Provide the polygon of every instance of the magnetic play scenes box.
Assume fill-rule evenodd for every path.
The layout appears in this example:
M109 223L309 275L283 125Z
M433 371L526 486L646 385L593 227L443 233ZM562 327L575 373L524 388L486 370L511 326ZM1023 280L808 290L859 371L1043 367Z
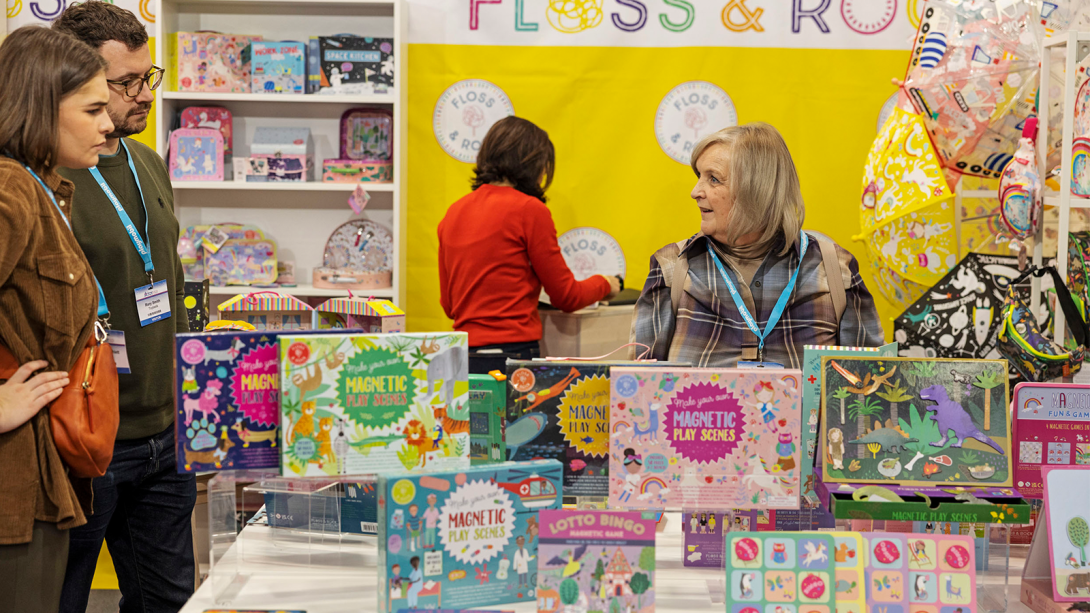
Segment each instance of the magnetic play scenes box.
M630 611L634 613L652 613L655 609L655 548L656 524L653 512L594 511L588 510L545 510L540 513L540 541L537 565L537 595L539 611L555 611L560 607L568 607L578 611Z
M284 335L280 337L281 439L281 471L286 476L356 475L417 468L460 469L469 466L468 337L463 333L434 333L430 334L352 334Z
M178 472L189 473L229 469L277 468L280 462L279 440L280 408L278 377L278 334L274 332L232 332L177 334L175 342L176 454Z
M727 613L773 613L777 610L782 611L813 613L835 613L836 601L834 588L835 564L832 557L834 538L828 534L814 533L773 533L740 532L727 534L727 543L729 559L726 568L727 585L725 592Z
M821 416L823 479L831 483L869 483L890 481L903 485L1011 486L1012 480L1010 418L1008 410L1007 361L861 357L824 357L823 362L823 412Z
M611 380L609 501L613 508L694 510L712 508L798 509L800 486L800 370L681 369L634 367L613 367Z
M378 611L388 613L405 609L470 608L535 599L540 524L538 511L561 508L561 464L555 460L507 462L457 470L387 473L379 475Z

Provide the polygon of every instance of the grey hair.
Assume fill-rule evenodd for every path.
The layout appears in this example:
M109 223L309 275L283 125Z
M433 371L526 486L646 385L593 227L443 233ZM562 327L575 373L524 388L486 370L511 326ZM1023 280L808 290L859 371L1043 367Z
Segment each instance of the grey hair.
M771 244L782 231L787 242L781 255L786 254L798 239L805 217L805 209L796 167L786 144L779 132L771 125L759 121L739 126L729 127L704 137L692 150L691 167L698 177L697 163L702 154L712 145L722 145L728 148L728 167L720 170L725 171L727 186L734 201L727 226L728 239L726 244L732 245L742 236L755 232L761 232L758 244Z

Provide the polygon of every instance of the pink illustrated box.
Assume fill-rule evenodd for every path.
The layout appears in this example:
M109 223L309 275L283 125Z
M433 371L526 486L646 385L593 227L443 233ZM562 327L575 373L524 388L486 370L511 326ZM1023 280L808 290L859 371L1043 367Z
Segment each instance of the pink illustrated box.
M359 183L363 182L388 183L393 182L393 163L389 161L374 161L343 159L325 159L323 165L322 181L336 183Z
M1037 383L1020 383L1015 387L1012 403L1012 418L1014 474L1014 485L1025 498L1043 498L1042 468L1053 466L1090 466L1090 385Z
M224 181L224 141L220 130L202 128L196 129L182 129L171 131L169 151L169 170L172 181Z
M171 89L175 91L239 93L249 93L251 89L251 75L250 46L253 41L260 41L263 37L226 34L214 32L175 32L167 37L168 53L173 70L169 70Z
M681 510L742 508L763 509L799 509L801 471L801 374L799 370L711 369L678 369L635 367L612 367L611 374L609 501L612 508Z

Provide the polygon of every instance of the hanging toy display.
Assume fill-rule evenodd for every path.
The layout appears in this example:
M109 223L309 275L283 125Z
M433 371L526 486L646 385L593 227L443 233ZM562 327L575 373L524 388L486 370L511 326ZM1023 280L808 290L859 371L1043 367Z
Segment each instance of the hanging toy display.
M1037 117L1031 117L1026 120L1018 150L1004 169L999 183L1000 217L1005 228L1003 239L1008 237L1012 250L1025 251L1024 241L1036 232L1041 210L1041 181L1038 171L1034 140L1037 133Z

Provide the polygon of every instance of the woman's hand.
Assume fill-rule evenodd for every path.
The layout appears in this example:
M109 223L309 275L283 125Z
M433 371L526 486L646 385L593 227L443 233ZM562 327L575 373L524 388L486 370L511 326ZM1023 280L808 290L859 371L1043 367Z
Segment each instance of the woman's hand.
M69 382L68 372L44 372L31 376L35 372L48 366L47 362L38 360L26 363L19 368L6 383L0 386L0 433L5 433L19 427L33 417L44 407L59 397Z
M600 275L606 279L609 284L610 288L610 293L604 298L605 302L615 297L620 291L620 285L619 280L616 276L608 275Z

